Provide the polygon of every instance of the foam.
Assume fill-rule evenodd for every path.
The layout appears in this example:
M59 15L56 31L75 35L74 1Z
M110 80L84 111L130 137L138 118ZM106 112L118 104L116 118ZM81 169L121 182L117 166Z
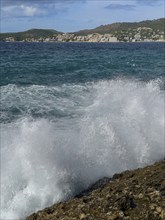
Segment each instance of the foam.
M64 103L58 108L70 108L69 104L71 100L76 112L75 117L59 117L54 120L54 115L51 117L34 118L29 114L24 111L20 117L10 122L1 125L1 151L2 165L1 196L2 200L1 205L2 210L1 219L21 219L33 212L59 201L69 198L87 187L98 179L105 176L112 176L114 173L147 165L164 157L164 91L160 89L158 81L152 81L148 83L131 80L118 79L113 80L81 85L65 85L68 94L72 94L68 98L60 96L60 100ZM41 94L49 90L49 94L56 87L39 87ZM45 106L48 93L46 93L38 109ZM49 98L50 106L58 106L54 102L54 98ZM8 94L4 100L8 100L13 94ZM27 87L25 93L29 92L33 87ZM28 99L32 100L32 92ZM17 91L24 88L16 87ZM23 94L20 100L25 100ZM9 90L10 85L7 90L4 94ZM39 103L36 100L35 105ZM41 99L36 97L35 100ZM59 86L59 94L61 89Z

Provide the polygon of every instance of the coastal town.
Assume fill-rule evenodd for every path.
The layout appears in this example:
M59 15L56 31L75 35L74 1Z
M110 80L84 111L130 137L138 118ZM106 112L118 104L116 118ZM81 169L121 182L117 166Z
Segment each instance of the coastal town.
M55 34L51 37L42 37L36 38L32 37L28 37L20 41L23 42L149 42L160 41L164 41L164 32L162 31L154 31L150 28L146 27L138 27L140 28L124 31L116 32L113 34L102 34L96 33L84 35L78 35L70 33L67 33ZM13 37L7 37L3 40L6 42L13 42L18 41Z
M31 29L23 32L9 33L0 33L0 41L7 42L18 42L16 41L23 42L158 42L165 41L165 18L154 20L149 20L138 22L121 22L104 25L100 25L100 26L93 29L88 29L82 30L75 32L69 32L65 33L52 29Z
M102 35L97 33L95 34L91 34L84 36L77 36L74 34L65 33L61 34L55 35L53 37L49 37L43 38L45 37L35 38L30 38L30 37L23 40L20 42L116 42L118 41L116 37L115 37L110 34L106 34ZM16 40L15 41L14 37L8 37L3 40L6 42L15 42Z

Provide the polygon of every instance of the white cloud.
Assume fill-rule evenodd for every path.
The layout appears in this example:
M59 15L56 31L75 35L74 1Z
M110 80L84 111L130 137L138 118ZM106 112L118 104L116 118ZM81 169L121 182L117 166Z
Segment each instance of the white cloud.
M2 17L9 18L26 17L38 17L46 15L50 16L52 14L56 14L65 10L72 4L76 3L77 1L84 2L87 0L0 0L1 2L1 7Z
M21 13L25 16L33 16L37 14L38 14L38 12L37 8L33 7L34 6L29 6L21 5L20 8L21 8L23 13Z
M2 13L2 18L10 18L27 17L32 17L37 16L46 15L46 11L36 6L33 6L21 4L21 5L8 6L4 7L1 9Z

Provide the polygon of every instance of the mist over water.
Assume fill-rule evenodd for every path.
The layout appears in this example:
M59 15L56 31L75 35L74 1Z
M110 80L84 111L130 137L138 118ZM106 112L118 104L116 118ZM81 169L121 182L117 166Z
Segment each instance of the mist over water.
M34 49L29 49L25 43L24 50L14 44L17 50L6 46L8 52L7 61L14 67L8 72L4 69L1 85L1 204L1 219L21 219L36 211L52 204L69 198L85 189L99 179L106 176L110 177L115 173L144 166L164 158L165 154L164 149L164 92L163 62L162 55L158 57L159 51L161 55L160 46L147 46L146 50L141 46L124 46L109 44L100 45L96 44L86 46L80 45L74 46L69 44L65 46L55 45L56 49L53 53L49 44L42 46L34 43L36 56L40 56L41 48L49 64L50 72L46 69L47 65L40 59L30 66L24 53L34 53ZM41 70L37 77L33 72L35 65L39 67L41 62L46 73L44 75ZM157 59L154 64L154 59L148 60L140 66L139 59L145 58L146 54ZM79 55L90 55L86 60L83 67L79 63ZM18 60L19 53L22 58L22 62L27 65L30 74L26 75L27 68L23 69L22 63ZM99 51L103 56L101 60L97 61L97 55L95 50ZM125 72L125 74L112 73L112 68L117 68L116 71ZM56 54L59 48L60 60L53 59ZM114 67L105 66L114 59ZM57 67L62 59L62 55L66 61ZM125 66L117 66L119 59ZM61 67L61 76L55 71ZM146 74L139 72L139 68L144 71L149 70ZM148 68L149 61L155 68ZM11 54L11 50L16 51L16 55ZM122 58L124 53L127 53L126 58ZM68 64L72 67L69 73ZM20 63L20 69L15 68ZM153 51L152 56L148 50ZM94 66L89 62L95 62ZM138 58L140 53L144 54ZM130 53L132 56L129 62ZM69 58L72 59L70 64Z

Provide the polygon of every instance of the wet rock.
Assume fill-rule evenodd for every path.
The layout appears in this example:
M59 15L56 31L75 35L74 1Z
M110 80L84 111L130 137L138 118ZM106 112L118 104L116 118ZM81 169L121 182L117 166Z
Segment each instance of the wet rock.
M103 179L99 180L94 184L89 187L88 189L83 191L74 197L80 198L84 196L90 195L90 194L93 190L100 189L111 180L112 180L112 178L104 177Z
M139 220L165 220L165 214L165 160L150 166L132 171L127 171L120 174L116 174L113 178L104 178L100 180L93 185L88 189L84 191L78 195L76 197L62 203L59 203L33 214L25 219L28 220L79 220Z

